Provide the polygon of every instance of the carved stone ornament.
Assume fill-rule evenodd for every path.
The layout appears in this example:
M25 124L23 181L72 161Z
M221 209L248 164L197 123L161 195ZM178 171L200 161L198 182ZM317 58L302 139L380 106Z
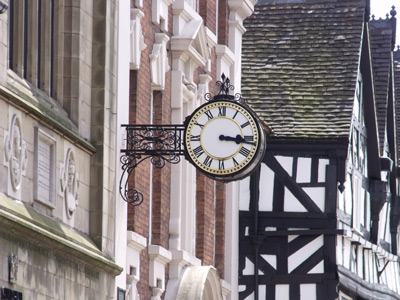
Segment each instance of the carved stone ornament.
M153 46L152 53L149 55L151 68L151 74L152 88L156 90L163 90L165 87L165 74L170 68L168 61L167 51L166 48L166 44L169 40L169 38L166 34L162 33L155 33L155 42Z
M64 195L65 206L68 219L72 218L77 206L78 200L78 193L79 183L78 174L76 171L75 160L73 151L70 149L68 149L65 160L64 166L61 170L61 174L60 178L61 184L61 190Z
M21 131L21 125L20 120L16 114L14 114L11 123L8 136L6 136L5 141L5 160L8 165L11 183L12 188L14 192L20 189L22 174L26 171L27 161L26 143L22 140Z
M18 255L16 254L10 253L9 258L9 282L15 282L17 281L18 267Z
M130 63L131 69L140 69L140 60L142 51L148 46L144 43L144 38L142 30L141 20L144 14L140 9L131 9L130 33L130 42L131 46L130 57Z

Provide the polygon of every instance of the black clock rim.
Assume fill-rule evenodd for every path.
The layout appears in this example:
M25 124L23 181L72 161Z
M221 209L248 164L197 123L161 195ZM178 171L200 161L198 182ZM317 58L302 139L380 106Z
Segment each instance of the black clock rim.
M241 103L225 98L207 102L203 104L198 107L189 115L185 118L184 125L183 143L184 153L185 159L189 161L194 167L208 177L217 180L227 182L239 180L244 178L248 176L259 166L262 161L264 154L266 146L265 145L265 133L261 124L259 120L251 110L247 107ZM188 128L189 123L195 114L204 107L213 103L219 103L217 102L226 103L231 103L239 106L246 110L253 119L257 127L259 136L260 137L259 142L255 151L255 154L248 164L244 167L234 172L227 174L214 174L206 171L196 164L191 157L187 149L186 140L186 136ZM262 156L256 165L254 165L254 161L259 158L259 154ZM246 172L249 168L253 168L250 172Z

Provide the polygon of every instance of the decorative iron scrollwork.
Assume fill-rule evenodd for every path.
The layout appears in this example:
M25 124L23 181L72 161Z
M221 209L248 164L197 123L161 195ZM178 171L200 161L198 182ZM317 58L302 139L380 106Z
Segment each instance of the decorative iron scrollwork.
M182 139L183 137L184 125L122 125L126 130L126 149L121 150L122 154L120 158L123 172L120 183L120 194L125 201L134 206L140 205L143 201L143 195L134 188L129 187L129 177L138 165L146 159L150 159L150 161L155 167L160 168L164 167L166 162L175 164L180 162L180 156L184 154Z
M120 158L123 171L120 182L120 192L121 196L125 201L134 206L140 205L143 201L143 194L138 191L129 185L129 178L138 165L142 162L148 159L155 167L160 168L164 167L166 162L175 164L180 162L180 156L185 154L183 143L184 125L122 125L126 130L126 149L121 150L122 154ZM221 81L217 81L216 84L219 88L219 93L213 97L209 92L204 97L206 101L226 100L244 103L245 101L239 92L234 95L228 93L235 88L230 83L229 78L222 74Z
M223 100L227 100L232 101L239 102L243 104L245 103L245 100L240 93L236 93L235 95L231 95L229 94L230 90L234 90L234 86L230 84L230 79L224 75L224 72L221 76L222 81L217 81L215 85L219 87L219 93L213 97L210 93L206 93L204 96L205 100L211 102L209 101Z

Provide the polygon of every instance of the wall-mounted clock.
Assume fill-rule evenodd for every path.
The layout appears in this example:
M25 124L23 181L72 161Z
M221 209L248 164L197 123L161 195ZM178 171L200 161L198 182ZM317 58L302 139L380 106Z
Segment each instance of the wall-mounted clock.
M215 100L204 104L195 110L185 121L184 143L186 158L197 168L209 177L219 180L228 181L239 180L249 175L260 163L263 158L265 150L265 137L263 129L255 115L247 108L243 105L237 102L228 100Z

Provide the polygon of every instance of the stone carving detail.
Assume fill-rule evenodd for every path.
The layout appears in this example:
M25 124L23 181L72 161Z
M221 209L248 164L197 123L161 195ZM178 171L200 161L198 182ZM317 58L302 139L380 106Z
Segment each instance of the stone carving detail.
M163 90L165 87L165 74L170 68L168 61L167 51L166 48L166 44L169 40L169 38L166 34L162 33L155 33L155 42L153 46L152 53L149 55L151 68L151 74L152 88L156 90Z
M76 171L74 154L72 150L68 149L65 160L64 166L61 170L61 190L64 194L64 197L66 212L68 219L72 218L77 206L78 200L78 193L79 183L78 174Z
M12 188L14 192L20 189L22 174L26 171L27 161L26 143L22 140L21 131L21 125L20 120L16 114L14 114L11 123L8 136L6 136L5 141L5 159L7 164L8 164Z
M18 255L16 254L11 253L9 256L9 282L14 283L17 281L18 267Z
M141 25L141 20L144 14L140 9L131 9L130 33L131 52L130 53L130 63L131 69L140 69L140 63L141 53L147 46L144 41L144 38Z

